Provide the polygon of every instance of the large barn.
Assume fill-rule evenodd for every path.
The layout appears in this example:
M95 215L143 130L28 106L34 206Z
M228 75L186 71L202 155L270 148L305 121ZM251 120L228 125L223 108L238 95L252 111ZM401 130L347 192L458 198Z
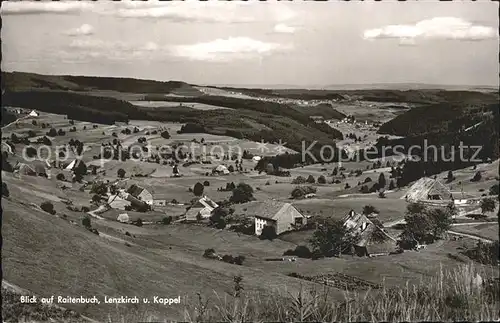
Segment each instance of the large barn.
M397 244L395 239L385 232L381 225L376 224L365 215L356 213L356 212L352 210L342 219L345 227L352 230L352 234L358 235L359 239L354 245L354 253L359 256L367 256L386 255L397 250Z
M289 203L280 202L278 201L269 200L265 201L254 201L240 205L244 211L245 216L250 216L254 218L255 224L255 233L258 237L262 233L262 229L266 226L271 226L275 228L276 234L280 234L305 225L307 220L294 206Z

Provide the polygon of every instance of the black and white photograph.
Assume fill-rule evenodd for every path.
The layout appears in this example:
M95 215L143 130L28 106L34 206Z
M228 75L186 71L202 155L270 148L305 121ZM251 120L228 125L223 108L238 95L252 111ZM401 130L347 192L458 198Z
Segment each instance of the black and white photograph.
M1 2L1 127L2 167L1 230L1 322L78 322L93 323L178 322L473 322L500 321L499 242L499 3L495 1L277 1L174 0L170 1L28 1Z

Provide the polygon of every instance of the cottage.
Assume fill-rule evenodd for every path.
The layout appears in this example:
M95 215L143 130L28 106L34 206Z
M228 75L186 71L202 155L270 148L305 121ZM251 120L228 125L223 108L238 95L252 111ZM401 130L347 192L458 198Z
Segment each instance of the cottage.
M266 226L270 226L274 227L278 235L287 231L290 231L306 224L307 220L296 208L289 203L287 203L276 201L254 201L241 205L244 209L245 215L254 217L255 225L255 233L258 237L262 233L262 229Z
M128 223L130 220L129 215L126 213L121 213L123 214L119 214L117 218L117 221L123 223Z
M127 198L121 195L123 194L120 194L110 195L107 202L110 207L114 209L125 210L126 207L131 205L131 202L126 199Z
M423 202L431 200L446 201L453 201L453 196L449 189L438 180L427 177L423 177L414 183L409 189L406 195L406 199L410 202L416 202L421 201Z
M215 174L222 175L226 175L230 173L227 167L223 165L218 165L217 167L213 168L212 173Z
M204 196L187 211L185 215L187 221L195 221L200 218L205 219L210 217L214 209L216 209L219 205L206 196Z
M386 255L397 250L396 240L385 232L381 226L374 223L375 219L373 221L363 214L358 214L352 210L343 218L344 227L352 230L352 234L357 235L359 239L353 246L353 252L359 256L369 256Z
M153 205L153 196L149 191L144 188L137 185L133 184L127 191L132 197L149 205Z
M14 173L21 175L25 175L36 176L36 172L34 168L24 163L20 163L18 162L14 167Z
M28 117L38 117L39 115L39 113L34 110L32 110L28 115Z

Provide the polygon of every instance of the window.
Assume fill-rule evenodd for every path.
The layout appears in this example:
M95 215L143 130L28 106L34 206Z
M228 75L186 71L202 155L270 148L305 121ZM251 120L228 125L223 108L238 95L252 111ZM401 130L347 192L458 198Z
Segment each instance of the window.
M303 219L304 218L298 217L296 218L295 219L295 225L302 225L303 223Z

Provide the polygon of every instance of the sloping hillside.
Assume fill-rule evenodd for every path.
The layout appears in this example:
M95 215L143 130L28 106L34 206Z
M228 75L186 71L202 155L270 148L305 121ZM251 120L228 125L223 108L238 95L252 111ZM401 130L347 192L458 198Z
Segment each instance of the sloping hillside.
M151 298L155 296L171 298L181 296L181 305L143 304L136 306L132 304L118 305L119 312L125 315L129 312L156 313L161 317L173 320L183 320L182 311L187 302L195 302L199 292L203 298L214 297L214 291L222 297L233 292L233 277L242 274L246 293L259 292L263 295L280 290L297 292L300 288L300 281L282 274L257 268L254 264L260 262L261 257L272 257L295 245L287 243L263 241L251 236L239 237L237 233L189 226L175 226L146 229L128 225L120 225L110 221L92 219L92 226L98 229L101 235L96 235L83 228L80 220L76 220L77 213L60 211L65 209L61 202L55 202L58 213L54 216L29 205L28 196L17 187L21 182L7 179L11 194L10 198L2 198L3 220L2 226L3 242L2 251L3 279L22 287L41 297L57 296L88 297L96 296L102 300L100 305L69 304L64 307L95 319L106 320L108 313L117 313L116 304L104 304L104 297L134 296ZM212 246L219 252L244 255L247 259L243 267L202 257L204 250ZM134 237L125 235L125 229L133 233ZM68 220L60 217L63 213L68 213ZM310 288L317 285L306 283ZM122 241L129 241L130 245L126 245ZM69 222L72 217L76 223Z
M73 91L89 91L93 90L114 91L128 93L162 93L166 94L179 92L188 93L192 95L200 95L201 93L193 87L185 82L173 81L164 82L151 80L145 80L128 78L112 77L76 76L62 75L58 76L54 75L44 75L32 73L16 72L2 72L2 88L9 88L15 90L43 89Z

